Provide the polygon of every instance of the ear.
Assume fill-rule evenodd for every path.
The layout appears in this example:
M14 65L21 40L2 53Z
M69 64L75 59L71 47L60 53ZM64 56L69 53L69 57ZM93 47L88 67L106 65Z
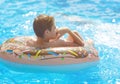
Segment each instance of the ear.
M49 32L49 30L47 28L44 33L46 36Z

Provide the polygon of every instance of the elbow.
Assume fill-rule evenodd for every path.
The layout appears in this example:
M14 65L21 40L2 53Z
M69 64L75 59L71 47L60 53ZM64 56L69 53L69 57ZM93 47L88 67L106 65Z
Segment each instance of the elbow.
M81 41L80 46L84 47L84 45L85 45L83 41L82 43Z
M84 43L81 43L81 46L84 47Z
M85 43L84 41L78 41L80 42L76 42L79 46L84 47Z

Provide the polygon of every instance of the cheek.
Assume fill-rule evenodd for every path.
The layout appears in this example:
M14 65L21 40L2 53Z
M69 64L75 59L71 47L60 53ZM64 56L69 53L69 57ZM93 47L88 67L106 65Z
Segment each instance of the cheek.
M54 39L56 35L52 32L48 34L48 38L53 39Z
M54 35L55 36L58 34L55 32Z
M54 33L55 37L57 35L55 31Z
M55 31L52 35L53 38L56 38L56 33Z
M56 33L55 31L54 31L52 31L52 35L54 35L55 37Z

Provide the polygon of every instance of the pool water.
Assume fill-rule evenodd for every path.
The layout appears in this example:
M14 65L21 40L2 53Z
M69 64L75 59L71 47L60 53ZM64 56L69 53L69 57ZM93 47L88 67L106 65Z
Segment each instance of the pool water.
M100 60L99 64L96 65L98 66L91 67L88 69L84 69L77 72L71 73L46 73L42 72L38 73L31 73L17 72L13 71L8 68L6 68L1 62L0 65L0 84L120 84L120 4L119 6L120 2L119 0L0 0L0 44L1 44L6 40L9 38L19 36L25 36L34 35L32 24L35 17L40 14L46 14L51 15L55 17L57 27L68 27L72 30L77 30L82 36L85 40L89 39L90 38L94 40L96 49L99 51Z

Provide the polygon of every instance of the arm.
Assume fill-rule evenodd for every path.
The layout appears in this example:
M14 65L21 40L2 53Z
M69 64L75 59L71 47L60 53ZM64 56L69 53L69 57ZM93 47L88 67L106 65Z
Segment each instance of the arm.
M69 31L69 35L72 37L73 41L81 46L84 46L84 42L82 38L80 38L82 37L78 35L71 31Z
M79 44L80 46L84 46L84 42L82 38L81 37L77 35L73 32L67 28L60 28L62 29L58 29L57 33L58 33L57 37L55 38L58 39L62 36L67 33L71 36L75 43Z

